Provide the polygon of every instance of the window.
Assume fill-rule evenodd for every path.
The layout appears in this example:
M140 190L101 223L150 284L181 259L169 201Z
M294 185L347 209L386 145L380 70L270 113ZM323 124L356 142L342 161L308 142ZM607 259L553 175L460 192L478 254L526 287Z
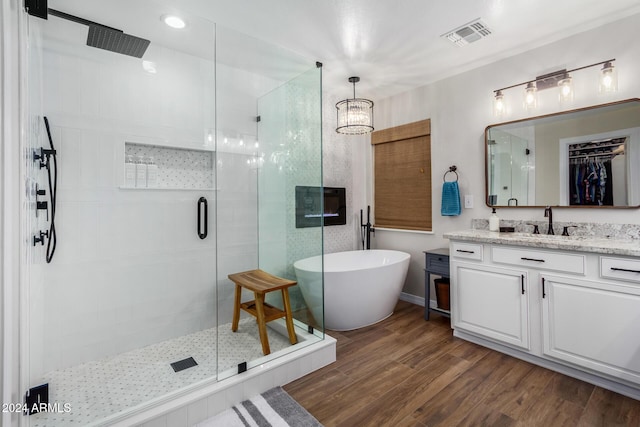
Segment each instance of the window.
M430 119L428 119L392 128L373 132L371 138L374 154L374 203L376 227L428 231L432 230L431 166L430 145Z

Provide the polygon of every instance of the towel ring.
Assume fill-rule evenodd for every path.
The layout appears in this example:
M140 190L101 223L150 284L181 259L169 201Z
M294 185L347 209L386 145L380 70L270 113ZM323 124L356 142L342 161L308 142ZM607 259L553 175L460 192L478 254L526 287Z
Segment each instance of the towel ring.
M457 169L458 168L454 165L455 166L451 166L447 172L446 171L443 177L443 181L446 182L446 177L448 173L452 173L455 174L456 177L455 182L457 182L459 177L456 171ZM451 182L453 182L452 180Z

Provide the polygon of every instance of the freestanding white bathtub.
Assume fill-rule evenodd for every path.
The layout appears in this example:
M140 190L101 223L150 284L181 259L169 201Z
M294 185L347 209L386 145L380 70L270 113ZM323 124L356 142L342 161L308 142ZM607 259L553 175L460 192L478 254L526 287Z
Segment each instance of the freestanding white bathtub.
M401 292L407 274L410 258L408 253L390 250L363 250L324 254L324 324L326 329L341 331L351 330L374 324L388 317L392 314ZM319 323L323 317L322 266L323 256L316 256L294 262L294 267L303 298Z

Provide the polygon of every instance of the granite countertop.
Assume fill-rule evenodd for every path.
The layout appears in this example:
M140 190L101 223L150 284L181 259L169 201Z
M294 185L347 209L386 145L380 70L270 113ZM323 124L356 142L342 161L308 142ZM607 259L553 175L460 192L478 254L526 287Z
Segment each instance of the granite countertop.
M452 240L497 244L566 250L628 256L640 256L640 239L624 239L588 236L569 236L522 233L516 232L493 232L486 230L471 229L445 233L443 237Z

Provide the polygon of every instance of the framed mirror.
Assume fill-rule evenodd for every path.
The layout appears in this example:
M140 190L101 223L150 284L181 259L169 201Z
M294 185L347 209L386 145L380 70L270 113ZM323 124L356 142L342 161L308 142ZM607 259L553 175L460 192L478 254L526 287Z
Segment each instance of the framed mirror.
M582 207L617 208L640 207L640 98L622 101L488 126L485 130L485 184L487 205L498 207Z

